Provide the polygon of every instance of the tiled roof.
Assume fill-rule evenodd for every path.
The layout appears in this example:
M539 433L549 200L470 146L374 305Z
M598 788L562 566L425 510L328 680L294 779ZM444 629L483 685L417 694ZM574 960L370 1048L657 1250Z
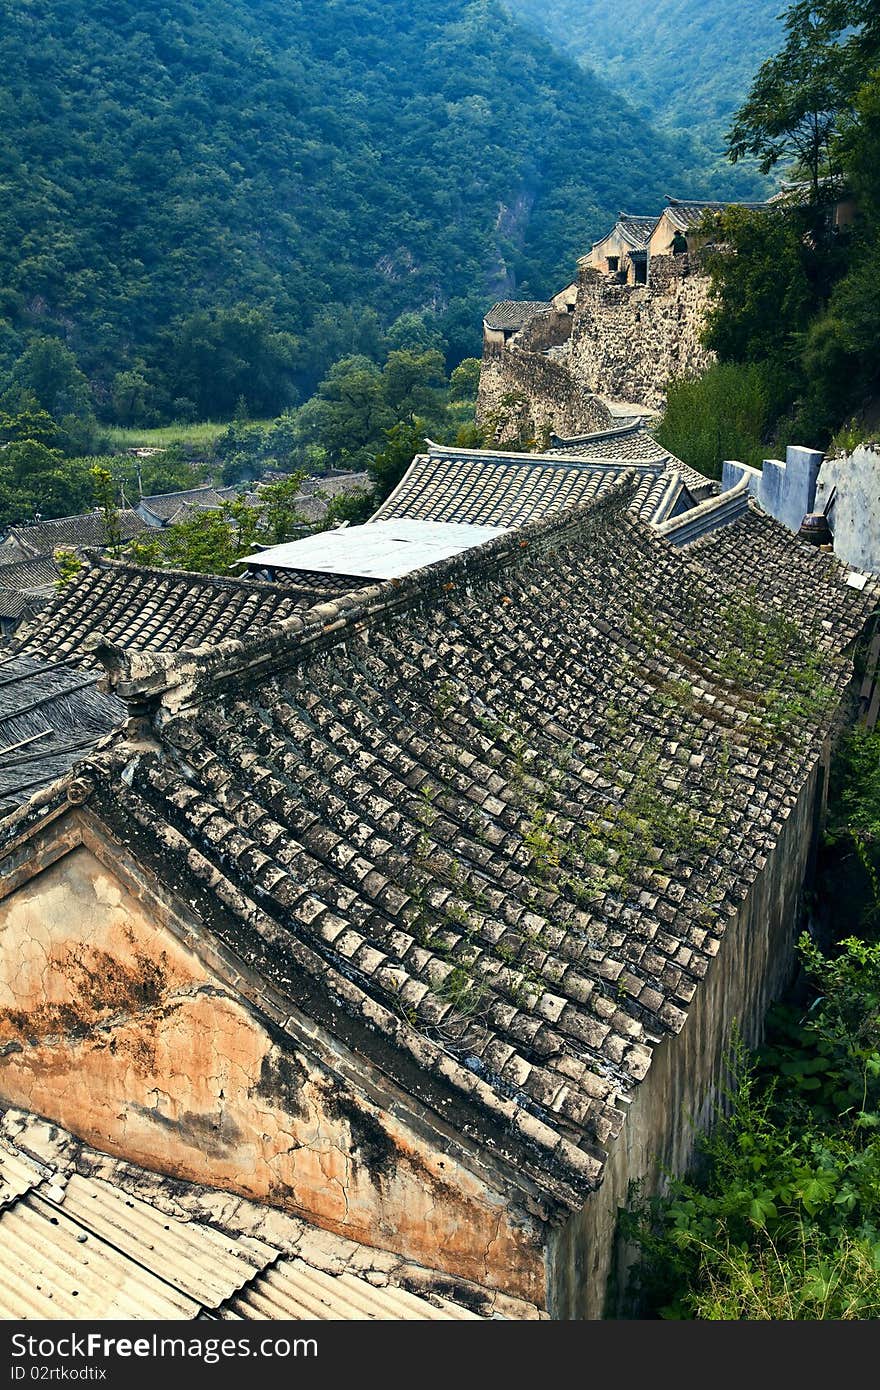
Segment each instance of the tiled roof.
M851 589L846 582L851 569L832 554L806 543L766 513L749 497L746 507L735 520L698 538L688 545L687 552L717 576L721 585L758 586L764 601L782 613L796 619L804 612L811 614L828 629L836 628L840 620L841 609L846 610ZM874 605L880 597L880 580L871 578L862 592Z
M238 1229L190 1214L186 1207L221 1205L220 1195L181 1181L173 1185L174 1198L153 1174L105 1157L35 1117L7 1111L3 1127L16 1138L0 1137L0 1239L4 1276L0 1284L0 1319L118 1319L122 1320L287 1319L467 1320L481 1316L443 1296L413 1293L371 1270L369 1256L363 1261L373 1282L350 1271L357 1266L358 1247L322 1234L320 1241L310 1241L306 1224L267 1212L282 1240L275 1244ZM225 1206L236 1212L259 1218L259 1207L227 1197ZM36 1142L45 1152L38 1158L29 1146ZM313 1254L312 1261L293 1251Z
M748 479L744 478L735 487L725 492L718 493L679 513L670 516L658 525L658 532L674 545L681 546L691 545L718 528L726 527L747 511L749 503L748 490Z
M50 558L40 556L32 558L0 566L0 619L17 620L27 613L32 613L45 606L50 600L58 573L57 567Z
M735 200L720 201L714 200L687 200L669 199L664 211L672 223L685 230L697 224L706 211L722 211L733 206L751 210L760 210L767 207L767 202L743 202Z
M217 488L208 484L191 489L162 494L141 497L137 505L164 523L172 523L184 506L202 510L211 510L218 509L226 502L236 500L239 491L234 487Z
M632 468L638 475L638 485L632 501L633 508L646 520L654 520L668 487L673 469L687 470L666 452L648 453L648 443L637 441L649 455L644 459L621 458L614 444L614 435L588 436L570 446L568 441L545 454L506 453L492 450L465 450L432 445L429 454L417 455L398 487L371 518L371 522L400 516L417 520L519 527L598 497L619 481L624 472ZM618 434L624 449L635 442L628 429ZM694 474L705 487L708 480ZM596 453L591 449L595 437Z
M77 773L91 782L90 811L123 832L132 851L199 914L202 925L331 1029L345 1017L346 1036L424 1104L473 1137L514 1176L540 1187L552 1211L576 1210L602 1177L605 1157L659 1041L683 1028L690 1003L721 947L726 925L763 867L816 761L852 668L847 652L876 600L840 584L840 565L814 552L795 560L775 523L760 517L750 554L711 535L687 551L672 547L630 512L637 481L630 477L589 507L509 533L461 557L288 619L252 642L229 642L177 660L157 654L118 655L109 676L130 699L165 690L160 754L101 753Z
M354 491L371 491L373 485L369 474L365 472L352 472L310 476L304 478L301 487L301 495L312 496L316 494L329 498L350 493Z
M657 222L657 216L649 216L621 214L617 224L625 238L635 247L646 247Z
M52 587L58 576L58 570L51 557L40 556L0 565L0 588L7 589L35 590Z
M50 556L56 548L103 548L107 544L105 523L102 511L94 511L89 513L11 527L8 534L8 541L19 545L24 554ZM145 529L145 523L137 513L130 509L120 509L117 514L122 541L128 541Z
M78 661L83 659L85 639L96 632L108 640L127 647L154 650L177 650L244 636L266 624L311 606L323 592L314 588L296 589L241 579L151 568L91 555L82 569L60 593L27 640L28 650Z
M105 642L139 650L177 651L227 639L244 637L269 623L308 609L328 592L337 594L339 585L322 585L319 581L280 585L143 567L91 554L75 578L51 599L49 607L21 632L10 656L0 658L0 815L58 778L124 718L124 706L95 688L102 670L87 649L87 639L99 634Z
M96 690L96 674L86 673L63 662L23 652L0 657L0 816L5 814L68 771L76 761L84 756L101 738L119 726L126 710L116 698Z
M552 306L549 302L535 301L502 301L494 305L485 316L484 321L487 327L498 330L517 330L521 328L538 313L551 310Z
M667 468L674 469L683 480L694 498L700 500L718 491L719 483L699 473L660 445L649 432L642 419L637 417L628 423L605 431L569 438L553 436L547 454L575 459L582 458L596 459L606 458L618 461L662 461Z

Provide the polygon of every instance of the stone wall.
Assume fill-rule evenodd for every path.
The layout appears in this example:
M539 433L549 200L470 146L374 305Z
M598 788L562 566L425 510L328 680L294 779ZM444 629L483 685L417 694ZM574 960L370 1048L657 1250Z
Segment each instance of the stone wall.
M453 1135L440 1132L368 1064L303 1017L274 1009L261 979L249 989L238 961L231 968L211 942L150 897L152 890L116 870L110 846L80 843L69 833L62 856L19 884L0 907L0 1101L50 1118L102 1151L166 1174L276 1204L352 1240L395 1252L416 1263L544 1305L544 1223L526 1214L484 1152L465 1154Z
M580 387L612 399L641 404L655 410L664 408L666 384L670 378L701 373L714 361L714 356L698 342L707 307L709 282L695 257L685 255L652 258L648 285L622 284L586 266L579 272L579 289L570 349L570 368Z
M492 443L501 444L528 437L539 438L553 432L567 437L609 428L613 422L607 407L572 375L564 358L552 357L520 347L518 335L509 342L500 358L483 356L476 412L477 422L485 428L497 420L501 421ZM523 398L520 406L504 404L504 398L511 395Z
M667 383L671 378L700 374L716 359L699 341L707 309L709 280L702 272L698 253L652 258L647 286L628 283L579 262L577 301L573 314L554 312L539 314L500 348L496 342L485 342L477 405L477 422L484 426L500 416L504 424L492 442L500 444L550 431L570 436L607 428L614 422L600 397L643 406L652 411L663 410ZM519 411L501 402L512 393L525 399Z
M784 990L792 975L801 890L813 853L818 804L824 795L828 756L826 750L785 821L774 851L724 933L715 963L695 994L682 1033L662 1042L627 1114L623 1132L613 1148L600 1190L579 1215L550 1237L548 1307L553 1317L565 1319L592 1318L612 1315L624 1297L629 1256L616 1234L620 1209L627 1205L631 1182L642 1181L644 1195L661 1190L664 1169L680 1174L687 1170L693 1156L695 1133L710 1124L719 1095L719 1079L734 1022L750 1044L759 1038L767 1008Z

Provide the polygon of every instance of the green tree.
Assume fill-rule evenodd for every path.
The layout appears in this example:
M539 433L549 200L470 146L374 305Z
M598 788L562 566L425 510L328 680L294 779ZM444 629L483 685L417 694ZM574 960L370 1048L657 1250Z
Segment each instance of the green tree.
M92 482L95 502L102 512L105 545L117 559L121 553L122 531L116 496L116 485L110 470L95 464L88 472Z
M55 589L60 591L67 587L83 568L83 561L75 550L59 547L53 553L54 562L58 572L58 576L54 582Z
M87 379L80 369L75 356L58 338L40 337L32 340L14 367L9 386L5 394L5 404L19 410L32 400L57 421L69 415L79 420L91 422L94 418L93 400Z
M369 462L369 472L374 482L375 492L374 500L376 506L380 505L399 483L416 454L424 450L426 443L422 427L417 420L401 420L386 430L384 446L372 455Z
M279 544L291 538L304 523L304 518L296 506L305 473L300 469L283 480L261 486L259 496L262 513L260 527L262 534L273 544Z
M476 400L481 370L481 362L479 358L469 357L463 360L452 372L450 376L450 398L455 401L467 401L472 402Z
M252 417L273 414L294 397L294 377L299 351L297 340L289 333L278 330L264 311L242 305L232 308L198 312L180 321L168 335L165 371L171 396L192 400L200 417L213 419L230 417L242 402Z

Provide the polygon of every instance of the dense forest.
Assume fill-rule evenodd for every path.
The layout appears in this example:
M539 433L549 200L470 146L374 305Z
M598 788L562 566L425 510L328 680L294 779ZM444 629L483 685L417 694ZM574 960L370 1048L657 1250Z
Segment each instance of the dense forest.
M498 0L188 0L170 7L163 0L4 0L0 50L4 139L0 156L0 382L29 383L17 362L32 340L56 336L75 355L101 419L129 423L230 415L241 396L252 414L269 415L310 393L335 359L353 352L377 358L406 342L379 340L403 313L425 315L442 336L449 367L478 348L479 319L495 297L545 295L565 280L575 258L624 206L659 207L665 191L683 181L679 152L605 85L502 11ZM689 190L711 192L695 172L687 174Z
M619 0L613 7L591 0L503 0L509 12L525 20L629 99L654 125L687 138L691 161L697 153L716 176L722 194L747 198L742 181L732 180L721 159L727 127L758 65L776 48L780 35L780 0L718 0L709 6L702 0L655 0L649 7L640 0ZM680 183L667 191L676 196Z
M711 279L710 308L703 341L718 354L719 364L702 378L672 383L659 436L664 444L703 472L719 475L721 459L732 456L759 465L763 457L780 455L788 442L843 448L876 434L880 418L880 361L875 347L880 333L880 12L874 0L799 0L786 12L781 49L761 66L730 129L729 152L732 159L755 158L767 172L784 167L793 183L789 195L769 213L734 208L706 218L706 239L717 248L706 257ZM835 210L839 204L848 214L841 222Z

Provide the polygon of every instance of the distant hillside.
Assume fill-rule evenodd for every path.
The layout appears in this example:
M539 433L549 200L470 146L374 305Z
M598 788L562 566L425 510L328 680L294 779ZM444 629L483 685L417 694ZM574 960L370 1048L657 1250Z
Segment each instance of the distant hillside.
M666 189L702 184L682 174L677 149L602 84L502 12L496 0L183 0L39 0L4 0L0 53L0 186L0 383L30 335L58 334L71 346L101 399L115 373L139 360L154 372L214 340L200 322L181 338L180 322L195 311L245 303L265 308L274 327L300 336L297 381L306 390L329 357L359 347L349 311L371 306L385 325L409 309L437 311L456 355L475 349L480 313L493 297L546 295L570 273L575 258L623 206L658 206Z
M760 64L778 48L782 30L777 18L784 6L780 0L657 0L619 0L612 6L596 0L503 0L509 12L527 22L604 79L656 125L669 131L687 132L710 163L720 172L719 159L732 112L740 105Z

